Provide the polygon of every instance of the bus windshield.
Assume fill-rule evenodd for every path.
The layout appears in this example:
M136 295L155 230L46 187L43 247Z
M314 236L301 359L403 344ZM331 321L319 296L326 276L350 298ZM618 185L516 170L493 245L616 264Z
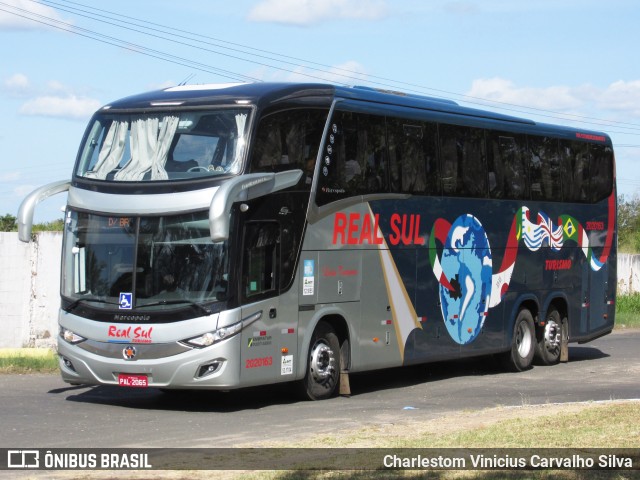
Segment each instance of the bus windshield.
M176 308L183 304L225 301L227 297L229 255L226 242L213 243L209 235L208 212L203 212L161 217L110 217L72 211L67 214L64 250L64 273L62 277L62 294L73 302L87 301L96 308L125 310L146 307L161 309Z
M90 179L125 182L140 181L164 181L194 179L219 175L239 173L245 148L247 124L251 109L228 108L211 111L196 111L134 114L102 113L97 115L89 125L87 137L81 147L76 172L77 176Z

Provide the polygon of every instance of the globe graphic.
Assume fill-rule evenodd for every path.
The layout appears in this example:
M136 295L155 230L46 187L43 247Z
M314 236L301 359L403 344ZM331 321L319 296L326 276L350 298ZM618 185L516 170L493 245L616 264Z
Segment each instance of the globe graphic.
M473 215L462 215L455 220L447 236L441 260L442 271L454 289L452 290L440 284L440 295L443 318L448 331L453 340L460 344L467 344L473 341L479 334L487 314L492 284L492 260L489 242L482 224Z

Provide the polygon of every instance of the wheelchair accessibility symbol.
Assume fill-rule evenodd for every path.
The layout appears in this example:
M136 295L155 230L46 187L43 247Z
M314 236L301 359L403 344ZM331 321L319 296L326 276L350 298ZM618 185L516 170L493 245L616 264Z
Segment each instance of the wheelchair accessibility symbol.
M119 300L119 309L132 309L132 293L120 293Z

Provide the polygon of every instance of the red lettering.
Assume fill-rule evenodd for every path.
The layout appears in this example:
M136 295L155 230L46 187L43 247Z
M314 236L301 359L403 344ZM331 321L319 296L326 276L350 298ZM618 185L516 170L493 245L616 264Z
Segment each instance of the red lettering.
M372 240L371 221L369 215L365 215L363 219L363 223L359 243L362 244L365 240L369 244L373 244Z
M338 243L337 239L340 234L341 239L339 243L344 245L346 235L345 230L347 223L347 219L346 214L342 213L336 213L334 217L333 239L332 243L334 244Z
M326 277L335 277L337 274L336 270L332 269L328 267L323 267L323 276Z
M119 328L115 325L110 325L108 328L107 337L128 339L135 343L151 343L151 338L153 327L136 327L132 332L132 326L125 328Z
M564 270L570 270L572 266L572 262L569 258L565 260L545 260L545 270L551 271Z
M600 231L604 230L604 222L600 222L588 221L587 220L585 229L588 231L595 230Z
M379 229L379 215L375 213L374 218L374 224L373 229L374 235L373 240L373 244L378 245L379 245L383 244L384 240L383 238L378 235Z
M349 215L348 233L347 238L347 243L350 245L354 245L358 242L354 235L358 232L358 223L360 215L356 213L353 213Z
M151 334L153 327L146 329L142 327L137 327L134 331L134 339L149 339L151 338Z
M114 325L110 325L108 331L108 336L110 337L121 338L129 338L130 336L131 331L131 327L129 327L125 329L120 329L116 326Z
M425 238L419 235L420 227L420 215L415 215L415 234L413 243L416 245L425 245Z
M395 246L399 244L400 240L400 230L398 224L401 220L400 214L393 214L390 221L390 225L392 233L389 237L389 243Z
M351 269L347 269L342 266L339 266L339 275L342 276L354 276L358 275L358 271L356 270Z
M383 244L384 240L379 234L379 215L374 215L373 226L370 215L364 215L361 220L361 215L357 213L352 213L348 216L344 213L336 213L334 217L334 222L332 243L335 244L361 245L365 243L372 245L379 245Z
M407 216L406 214L402 216L402 243L405 245L411 245L412 240L413 236L413 230L414 226L413 221L413 215L411 215L410 222L407 221ZM409 224L409 230L408 235L406 229L408 222Z
M582 133L576 133L576 137L579 138L583 139L596 141L600 142L604 142L606 141L606 137L599 135L588 134Z
M273 360L271 356L267 357L250 359L245 360L245 368L249 369L252 368L257 368L262 367L269 366L273 365Z
M393 214L391 218L391 225L392 233L389 238L389 242L393 245L397 245L401 242L405 245L425 245L425 239L419 235L420 221L420 215L410 214L411 215L403 214L405 215Z

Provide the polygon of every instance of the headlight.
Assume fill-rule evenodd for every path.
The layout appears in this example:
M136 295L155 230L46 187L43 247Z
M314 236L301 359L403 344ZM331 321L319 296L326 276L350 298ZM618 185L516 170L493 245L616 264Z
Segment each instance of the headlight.
M70 344L76 344L86 340L87 339L83 337L70 330L60 326L60 337Z
M196 337L181 341L184 343L197 348L202 348L210 346L216 343L233 336L241 331L242 327L242 322L240 322L230 326L221 328L213 332L208 332Z

